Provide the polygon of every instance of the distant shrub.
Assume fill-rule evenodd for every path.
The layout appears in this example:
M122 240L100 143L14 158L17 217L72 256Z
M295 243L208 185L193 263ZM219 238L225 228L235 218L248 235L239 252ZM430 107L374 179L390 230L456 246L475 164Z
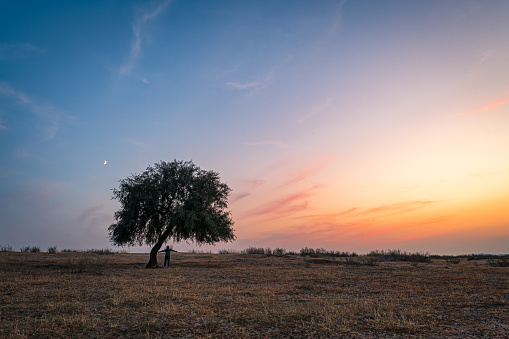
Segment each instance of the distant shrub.
M313 257L316 256L316 253L314 249L312 248L305 247L300 250L300 255L303 256L309 256Z
M89 249L84 251L84 252L89 253L93 253L103 255L112 255L118 253L126 253L128 252L123 250L119 251L115 251L110 249Z
M19 251L24 252L34 252L32 253L40 252L40 247L36 246L26 246L19 249L21 250Z
M426 253L422 252L415 252L417 253L412 253L407 255L407 257L406 261L409 261L413 263L427 263L431 262L431 258L429 253L427 251Z
M408 253L399 249L395 250L378 250L372 251L367 255L370 257L375 257L381 260L386 261L407 261L413 263L426 262L431 262L431 256L429 252L423 253L419 252L413 253Z
M0 252L12 252L13 250L12 246L8 245L4 246L0 246Z
M337 251L327 251L326 249L322 248L316 248L316 249L305 247L300 250L300 255L302 256L319 257L327 257L325 256L334 257L357 257L358 255L357 253L353 253Z
M505 257L505 256L490 254L471 254L467 256L467 260L469 261L474 260L480 260L499 259Z
M221 249L217 252L220 254L234 254L239 252L232 249Z
M509 267L509 260L507 257L503 257L499 259L492 259L488 260L488 265L489 265L493 267Z
M78 250L74 249L62 249L61 252L79 252Z
M367 266L378 266L380 262L380 258L370 257L359 259L354 259L354 257L349 257L345 260L345 264L348 265Z
M50 254L55 254L57 251L57 247L55 246L51 246L53 247L49 247L47 251L49 255Z
M282 256L286 254L286 250L282 248L277 248L272 251L272 253L273 255Z
M266 254L264 248L248 247L250 248L245 249L240 252L243 254ZM270 252L269 254L273 253L268 249Z

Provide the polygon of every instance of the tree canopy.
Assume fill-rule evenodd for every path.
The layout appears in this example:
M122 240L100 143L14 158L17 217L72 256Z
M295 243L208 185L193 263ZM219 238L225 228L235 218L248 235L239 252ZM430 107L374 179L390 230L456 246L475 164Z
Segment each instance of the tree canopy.
M121 207L114 215L116 222L108 227L110 239L115 245L140 245L145 244L153 246L150 260L146 267L157 267L157 252L164 243L170 238L176 241L191 240L199 244L211 244L221 241L231 241L235 240L233 227L234 223L228 209L228 196L231 191L227 184L221 182L218 172L202 170L190 161L185 162L175 160L171 162L160 162L150 166L142 174L133 174L125 179L120 180L119 188L113 188L113 199L120 201Z

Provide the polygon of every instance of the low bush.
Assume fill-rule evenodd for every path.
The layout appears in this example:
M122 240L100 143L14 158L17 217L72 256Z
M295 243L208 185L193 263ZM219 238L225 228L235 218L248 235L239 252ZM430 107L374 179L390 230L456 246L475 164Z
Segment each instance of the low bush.
M358 255L357 253L353 252L354 253L335 251L327 251L326 249L322 248L316 248L316 249L305 247L300 250L300 255L302 256L319 257L327 257L325 256L334 257L357 257Z
M13 250L12 246L8 245L4 246L0 246L0 252L13 252Z
M116 253L112 250L108 249L89 249L84 251L87 253L93 253L103 255L112 255Z
M408 253L399 249L395 250L378 250L372 251L367 255L370 257L375 257L381 260L386 261L391 261L395 262L400 261L407 261L413 263L426 262L431 262L431 256L429 252L423 253L425 252Z
M19 251L24 252L31 252L33 253L40 252L40 247L36 246L26 246L19 249L21 250Z
M238 253L238 252L232 249L221 249L217 252L220 254L234 254Z
M352 257L348 257L345 261L346 266L347 265L366 266L378 266L380 262L381 261L377 258L373 257L368 257L360 259L359 259Z
M127 251L123 250L115 251L111 249L89 249L84 251L84 252L89 253L93 253L103 255L111 255L121 253L123 254L128 253Z
M499 259L489 259L487 264L493 267L509 267L509 260L507 257L503 257Z
M55 246L51 246L53 247L49 247L47 251L49 255L50 254L55 254L57 251L57 247Z
M266 254L267 251L263 248L250 247L241 251L242 254ZM270 251L267 254L272 254L272 251L269 249L266 250Z
M286 250L282 248L277 248L272 251L272 253L273 255L282 256L286 254Z

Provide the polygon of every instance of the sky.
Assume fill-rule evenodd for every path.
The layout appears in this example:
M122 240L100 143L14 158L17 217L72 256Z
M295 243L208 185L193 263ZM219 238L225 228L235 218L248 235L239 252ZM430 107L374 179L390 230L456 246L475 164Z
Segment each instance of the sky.
M364 253L378 249L399 249L440 254L509 253L509 2L504 0L480 1L461 0L399 1L335 0L187 1L0 1L0 246L36 246L63 249L111 248L107 230L120 203L110 198L119 181L160 161L190 160L203 169L216 171L233 190L229 200L237 241L200 247L191 242L168 243L178 250L244 249L250 246L280 248L297 251L304 247ZM147 246L127 249L131 251L147 251Z

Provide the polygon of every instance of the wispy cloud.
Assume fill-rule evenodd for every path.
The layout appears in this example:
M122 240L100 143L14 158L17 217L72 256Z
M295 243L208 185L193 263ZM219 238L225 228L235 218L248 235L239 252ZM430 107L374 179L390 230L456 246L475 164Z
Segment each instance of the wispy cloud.
M155 18L162 13L165 8L170 4L171 0L166 0L161 2L157 5L155 9L147 10L148 9L143 10L137 18L132 25L132 29L133 37L129 54L127 61L121 66L118 73L122 76L129 74L135 66L142 52L142 43L145 38L144 33L144 26Z
M77 223L84 226L87 230L91 231L106 228L113 220L113 214L107 210L107 206L104 204L100 204L88 208L76 219Z
M336 213L315 214L298 217L295 219L305 219L319 221L329 221L337 219L338 217L342 217L350 214L356 210L358 209L355 207L344 211Z
M325 111L331 107L335 100L335 96L330 96L325 98L320 102L308 108L304 114L297 120L298 123L302 123L315 116Z
M57 181L40 181L36 180L27 183L21 187L12 192L8 197L14 201L22 201L27 203L27 206L33 206L39 204L44 204L48 202L50 198L61 195L69 188L73 185L67 182Z
M237 82L230 82L226 85L232 88L242 90L249 89L261 86L263 83L260 81L254 81L252 82L241 83Z
M146 150L151 147L151 145L141 141L137 140L124 138L123 140L130 145L135 147L139 149Z
M266 180L260 179L247 179L243 180L238 180L241 184L246 185L252 188L255 188L264 185L266 182Z
M440 216L435 218L418 222L414 224L406 224L403 226L396 226L377 228L371 231L364 232L357 238L368 238L374 235L398 231L407 230L411 228L417 228L421 226L444 223L455 217L453 216Z
M266 140L264 141L250 142L246 142L245 145L248 146L276 146L282 148L284 148L288 147L285 143L279 140Z
M495 100L489 103L461 113L456 114L455 116L472 115L482 114L491 112L509 104L509 97L505 96L503 97Z
M431 237L447 232L447 230L440 230L442 231L428 232L422 233L418 233L401 237L396 239L393 239L392 242L397 242L395 243L401 242Z
M23 59L31 56L38 55L46 53L46 49L44 49L34 45L25 43L13 44L4 43L0 45L0 60L12 60Z
M316 185L306 190L286 196L286 197L278 199L251 210L246 213L245 217L252 217L267 216L271 218L278 218L307 209L309 203L306 199L314 195L323 187L318 185Z
M49 104L35 100L25 93L14 88L4 81L0 81L0 95L11 99L27 108L40 119L44 122L42 129L46 139L52 139L61 127L64 120L73 118L72 116L60 110Z
M333 20L328 33L327 38L331 37L338 32L342 24L342 14L343 8L346 2L346 0L342 0L336 7L334 11L334 20Z
M229 200L230 203L234 203L238 201L251 195L251 193L247 192L243 192L239 193L236 193L232 194Z
M391 216L397 214L405 213L419 209L425 208L431 204L435 203L435 201L408 201L406 202L401 202L382 206L374 208L359 213L356 215L378 215Z
M331 163L331 159L327 157L318 157L314 159L309 163L303 166L296 170L290 171L285 171L283 174L286 180L282 182L279 188L287 186L290 186L303 181L313 176L328 167Z
M230 82L226 83L226 86L237 90L252 90L262 88L266 86L273 78L273 72L270 72L265 78L257 80L244 82Z
M1 119L0 120L0 130L7 130L7 128L3 123Z
M487 50L482 53L480 61L483 63L487 61L495 54L494 51L490 50Z

